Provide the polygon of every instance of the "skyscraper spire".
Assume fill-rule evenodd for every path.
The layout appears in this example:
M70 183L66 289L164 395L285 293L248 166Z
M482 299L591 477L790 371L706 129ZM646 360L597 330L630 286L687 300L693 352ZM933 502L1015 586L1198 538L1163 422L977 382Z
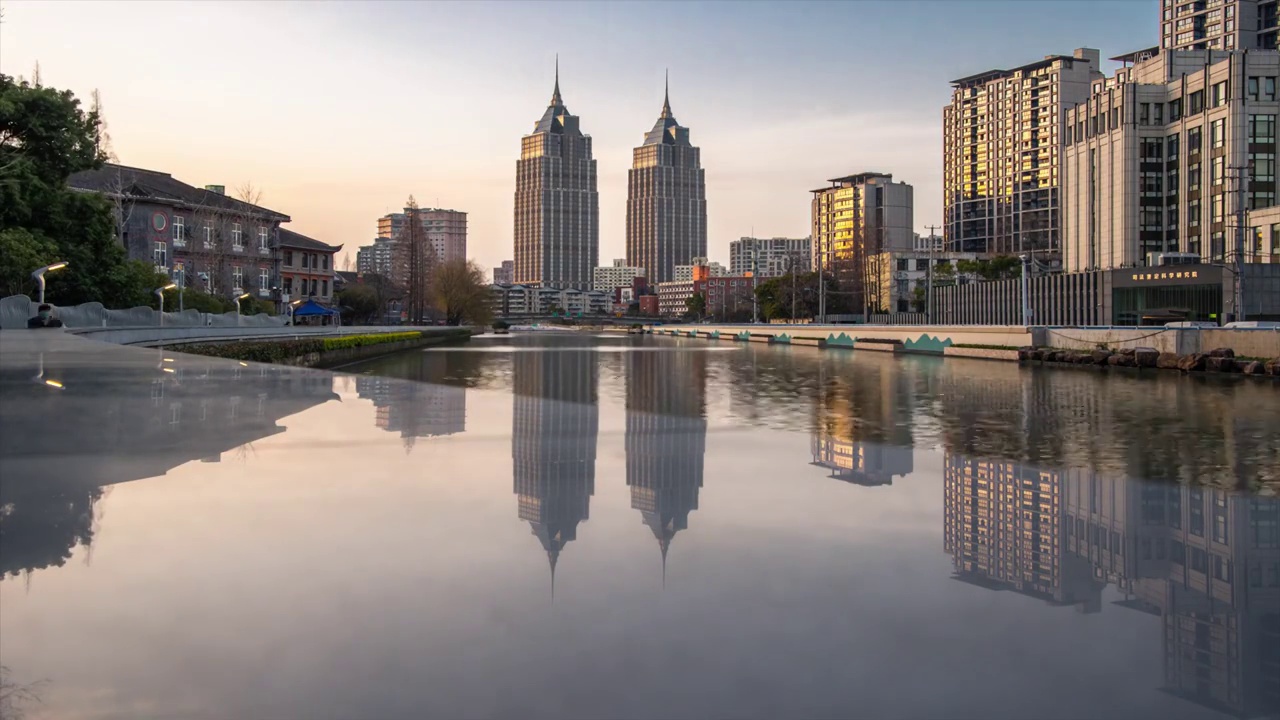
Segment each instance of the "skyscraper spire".
M562 104L561 93L560 94L558 71L558 54L557 52L555 62L555 81L553 95L550 104L554 106Z
M664 103L660 117L665 118L673 117L669 101L669 69L664 72Z

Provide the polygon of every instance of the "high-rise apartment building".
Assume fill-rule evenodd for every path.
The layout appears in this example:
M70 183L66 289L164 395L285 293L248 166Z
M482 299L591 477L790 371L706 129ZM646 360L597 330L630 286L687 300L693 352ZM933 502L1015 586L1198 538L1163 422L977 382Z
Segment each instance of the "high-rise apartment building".
M712 261L705 257L693 257L688 265L676 265L673 274L673 281L692 281L698 268L705 268L706 275L710 277L718 277L730 275L728 269L718 262Z
M834 277L838 291L847 294L855 308L865 307L865 289L869 283L866 257L888 250L910 250L914 243L913 218L913 187L903 182L894 182L891 174L877 173L862 173L830 180L831 186L812 191L811 217L812 223L811 261L814 268Z
M667 93L658 120L645 137L643 144L633 150L633 165L628 174L628 188L626 242L628 265L647 268L650 282L673 281L675 265L690 264L691 258L707 255L707 221L704 171L700 168L700 149L690 144L688 128L679 125L672 113Z
M467 256L467 213L454 210L434 208L419 208L417 212L422 230L435 255L438 262L465 260ZM378 219L377 223L378 237L383 238L398 239L404 228L409 208L405 212L388 214Z
M1064 111L1088 99L1093 81L1101 79L1099 51L1092 49L1077 49L1072 56L1048 56L1040 61L1009 70L993 70L954 80L951 104L944 109L944 197L947 246L952 251L1007 254L1029 252L1053 255L1059 251L1060 206L1059 187Z
M1111 78L1094 81L1091 97L1065 113L1063 178L1064 214L1063 265L1067 271L1106 270L1162 265L1195 260L1215 263L1234 262L1242 213L1277 205L1277 119L1280 114L1280 52L1183 50L1119 57L1127 64ZM1279 251L1269 232L1243 238L1244 262L1270 262ZM1198 272L1196 280L1219 294L1218 284ZM1192 307L1187 299L1169 300L1163 306ZM1184 279L1176 267L1163 281ZM1188 280L1182 293L1194 292L1195 284Z
M357 271L364 274L377 274L386 277L390 277L393 263L393 255L394 243L391 237L377 237L372 244L359 247L357 251Z
M754 272L756 277L767 278L785 275L793 271L800 273L810 272L812 268L811 238L761 238L743 237L730 243L730 256L729 275L741 276Z
M500 285L509 285L514 284L514 262L509 260L502 262L500 266L493 268L493 283Z
M632 288L635 278L646 277L645 268L629 266L625 259L615 259L611 265L594 268L593 281L593 290L611 292L617 288Z
M1277 49L1277 32L1280 27L1277 11L1277 0L1161 0L1161 50L1198 50Z
M596 162L592 157L592 139L581 132L578 117L570 114L561 98L557 67L556 80L551 101L532 133L522 138L521 156L517 163L514 222L515 283L590 289L599 256L599 224Z

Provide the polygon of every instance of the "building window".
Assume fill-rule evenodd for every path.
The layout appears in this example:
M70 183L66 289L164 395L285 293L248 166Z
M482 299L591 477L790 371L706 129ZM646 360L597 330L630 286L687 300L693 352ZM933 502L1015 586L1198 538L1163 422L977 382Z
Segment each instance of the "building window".
M206 224L203 228L203 244L206 249L212 248L214 244L213 228Z
M317 294L318 285L317 280L313 278L310 282L310 294L313 296Z
M259 249L260 252L269 252L269 235L267 227L261 227L258 229Z
M1248 99L1255 102L1260 99L1261 79L1260 77L1252 76L1247 78L1247 86L1246 95Z
M1277 98L1276 91L1276 77L1265 77L1263 80L1263 84L1262 99L1268 101L1273 101Z
M329 280L321 280L321 295L326 297L329 293Z
M1200 199L1190 199L1187 204L1188 224L1191 225L1199 225L1201 221L1201 214Z
M921 271L928 271L928 259L917 259L916 264L916 270Z
M286 295L292 293L293 287L293 276L285 276L283 282L283 291Z
M260 291L268 291L270 287L270 270L267 268L260 268L259 279L259 287Z
M1212 121L1211 126L1211 147L1217 149L1225 146L1225 118Z
M1178 159L1179 153L1179 134L1172 134L1166 140L1166 156L1168 160L1175 161Z
M1202 128L1198 127L1194 127L1187 130L1188 146L1188 153L1199 153L1202 148Z
M242 292L244 286L243 281L243 268L237 265L232 267L232 279L233 289L237 292Z
M1153 121L1155 125L1164 125L1163 113L1163 103L1155 103L1153 106Z
M1276 143L1276 115L1268 114L1249 115L1249 143Z
M904 258L897 259L897 270L902 271L907 271L909 268L909 260Z
M1189 114L1195 115L1201 113L1204 109L1204 90L1200 90L1191 93L1189 100Z
M1142 159L1146 161L1160 161L1163 157L1163 142L1161 138L1144 138L1142 141Z
M293 266L293 252L290 250L286 250L284 253L284 264L287 266Z
M243 240L241 224L239 223L233 223L232 226L231 233L233 249L238 250L243 250Z
M1169 122L1175 122L1181 119L1182 115L1182 98L1175 98L1169 102Z
M1211 107L1219 107L1225 104L1227 100L1227 83L1224 81L1211 85Z
M172 223L173 225L173 239L176 246L181 246L185 244L185 220L183 216L174 214Z
M321 255L322 265L322 270L329 270L329 255Z
M167 267L168 263L167 258L167 244L163 241L157 241L154 243L153 256L154 264L158 267Z
M1150 124L1150 103L1141 103L1139 109L1139 125L1145 126Z
M300 253L301 263L301 267L305 269L309 267L308 263L309 255L306 253Z

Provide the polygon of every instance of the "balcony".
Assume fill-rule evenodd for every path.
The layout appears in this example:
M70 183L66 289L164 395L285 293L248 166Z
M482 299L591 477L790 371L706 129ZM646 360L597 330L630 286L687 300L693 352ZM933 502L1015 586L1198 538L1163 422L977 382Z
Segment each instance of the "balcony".
M270 255L271 251L270 247L264 246L259 246L258 251L259 254L265 256Z
M173 240L173 246L176 248L186 248L186 242L185 238L179 237L175 237Z
M271 291L269 288L261 287L258 290L258 297L270 297Z

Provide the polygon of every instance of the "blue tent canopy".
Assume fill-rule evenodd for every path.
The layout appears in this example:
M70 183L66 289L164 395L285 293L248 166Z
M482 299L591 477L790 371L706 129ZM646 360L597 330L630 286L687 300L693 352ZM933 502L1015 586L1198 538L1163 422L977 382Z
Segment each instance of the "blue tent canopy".
M331 316L340 314L338 310L326 307L311 300L309 300L293 309L293 317L324 316Z

